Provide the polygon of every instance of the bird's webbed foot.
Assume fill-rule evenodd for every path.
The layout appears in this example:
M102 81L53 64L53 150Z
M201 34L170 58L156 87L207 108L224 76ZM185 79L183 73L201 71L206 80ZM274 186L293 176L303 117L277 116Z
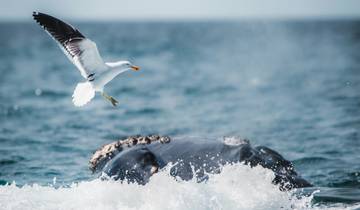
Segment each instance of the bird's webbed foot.
M110 102L114 107L117 106L117 105L119 102L111 96L108 95L104 92L102 92L102 96Z

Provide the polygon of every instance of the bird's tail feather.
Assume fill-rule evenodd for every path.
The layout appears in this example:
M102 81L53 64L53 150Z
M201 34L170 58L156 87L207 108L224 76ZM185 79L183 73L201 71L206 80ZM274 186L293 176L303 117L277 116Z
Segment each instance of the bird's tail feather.
M95 95L95 90L90 82L84 82L82 83L78 83L76 87L72 96L74 105L79 107L84 105L91 101L92 99Z

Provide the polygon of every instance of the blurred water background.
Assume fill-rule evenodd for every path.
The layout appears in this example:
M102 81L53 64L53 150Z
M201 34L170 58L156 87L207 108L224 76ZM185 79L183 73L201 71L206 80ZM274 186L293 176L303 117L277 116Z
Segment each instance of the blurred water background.
M27 209L43 207L50 210L53 206L45 206L55 197L46 197L51 193L74 198L62 191L72 190L75 195L97 189L92 198L99 194L106 197L106 189L95 178L88 169L88 161L93 152L103 144L134 134L158 134L176 136L194 136L219 137L233 135L246 137L255 145L264 145L274 149L293 162L298 172L321 190L308 200L290 204L290 208L359 208L360 198L360 108L360 21L338 21L261 21L169 22L89 22L75 23L82 33L97 43L100 52L108 62L126 58L143 68L138 72L130 71L118 77L106 88L108 93L120 101L119 107L114 108L99 96L84 108L77 108L72 105L71 96L77 82L82 80L80 74L61 52L53 40L34 23L0 23L0 185L0 206L9 208L16 198L24 196L23 201L34 195L41 195L39 202ZM194 205L179 202L179 207L193 209L221 209L218 205L201 207L201 198L195 198ZM188 192L181 187L187 186L198 193L205 189L193 184L178 187L176 192L185 200ZM231 208L262 209L255 203L262 203L258 200L244 206L227 206ZM159 186L173 183L162 174L157 182ZM118 184L119 189L113 189L112 194L124 188L129 192L135 188ZM215 200L228 195L224 192L215 190ZM128 202L111 204L116 207L128 209ZM249 187L236 192L248 196ZM272 190L264 189L266 196L275 195ZM263 199L263 204L271 209L270 200ZM147 186L143 190L158 191L156 187ZM242 177L238 184L247 180L242 170ZM265 184L263 178L259 177L257 182ZM229 175L214 180L226 180ZM136 193L142 192L138 185ZM75 187L71 183L81 183ZM165 194L171 194L170 188ZM15 181L14 185L6 185Z

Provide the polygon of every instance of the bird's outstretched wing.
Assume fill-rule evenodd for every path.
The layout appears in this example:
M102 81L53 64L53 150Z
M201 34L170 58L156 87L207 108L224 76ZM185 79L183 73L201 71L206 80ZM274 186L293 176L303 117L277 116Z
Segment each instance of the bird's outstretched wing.
M89 39L85 38L77 29L70 25L56 18L46 14L37 12L34 12L33 15L34 20L54 39L56 40L60 47L64 52L73 64L78 68L80 72L83 77L90 81L94 80L94 76L97 71L101 71L107 68L107 67L99 54L97 47L95 43Z

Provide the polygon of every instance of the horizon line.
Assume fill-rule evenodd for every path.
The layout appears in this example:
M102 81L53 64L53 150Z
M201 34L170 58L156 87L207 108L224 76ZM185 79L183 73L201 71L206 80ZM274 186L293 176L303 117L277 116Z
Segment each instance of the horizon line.
M277 21L281 22L292 21L347 21L345 20L352 21L360 20L360 14L358 15L314 15L304 16L300 15L288 16L275 15L261 16L253 16L231 17L154 17L151 18L147 17L108 17L92 18L72 17L66 18L60 17L66 21L83 22L226 22L259 21ZM29 15L29 18L0 18L0 23L9 22L17 22L21 23L32 22L33 20L31 15Z

